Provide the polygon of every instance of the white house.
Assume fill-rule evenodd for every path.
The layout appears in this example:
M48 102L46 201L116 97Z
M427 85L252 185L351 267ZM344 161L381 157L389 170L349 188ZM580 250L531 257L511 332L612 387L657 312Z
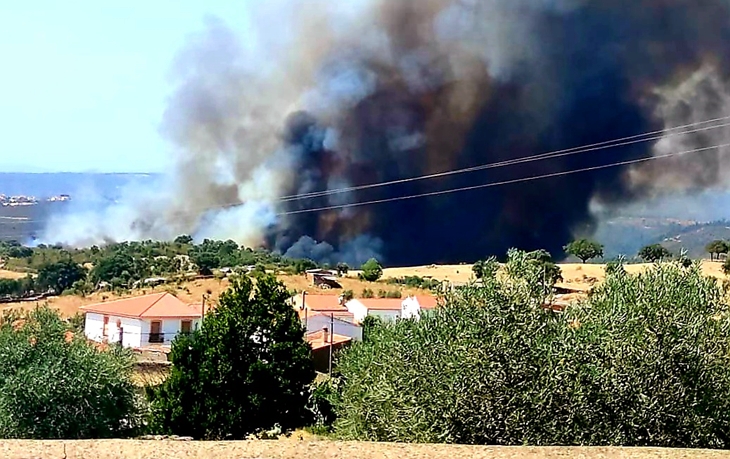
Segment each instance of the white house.
M151 346L168 346L177 335L190 332L198 327L202 316L201 306L187 304L167 292L147 295L89 305L81 308L85 313L85 335L88 339L99 342L121 342L124 347L143 348Z
M326 328L331 333L350 338L354 341L362 341L363 335L362 327L351 320L348 321L346 317L330 315L325 313L312 312L305 316L303 320L305 324L307 333L316 333Z
M420 318L421 311L435 309L437 302L436 298L428 296L424 296L418 297L414 296L403 299L389 299L385 298L379 299L352 299L345 304L348 311L353 314L356 322L362 322L369 315L378 317L384 320L394 320L400 318Z
M306 328L306 333L316 333L321 331L326 328L332 333L351 338L354 341L362 341L362 328L357 322L353 314L348 311L337 295L299 294L291 299L292 304Z

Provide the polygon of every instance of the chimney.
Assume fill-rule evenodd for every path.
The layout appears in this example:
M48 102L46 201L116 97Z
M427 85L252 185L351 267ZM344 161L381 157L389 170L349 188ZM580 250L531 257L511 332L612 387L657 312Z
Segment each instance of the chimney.
M329 333L329 332L327 327L323 327L322 332L323 330L323 343L329 343L329 338L330 340Z

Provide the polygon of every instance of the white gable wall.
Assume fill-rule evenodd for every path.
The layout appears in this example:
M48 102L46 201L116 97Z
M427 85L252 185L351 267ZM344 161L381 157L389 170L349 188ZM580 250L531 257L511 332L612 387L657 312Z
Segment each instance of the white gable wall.
M141 333L142 324L139 319L128 318L109 315L108 320L106 342L113 343L119 342L120 336L120 328L116 325L119 321L123 332L123 346L128 347L140 347ZM98 342L104 342L104 314L90 313L86 313L85 324L85 336L89 339Z

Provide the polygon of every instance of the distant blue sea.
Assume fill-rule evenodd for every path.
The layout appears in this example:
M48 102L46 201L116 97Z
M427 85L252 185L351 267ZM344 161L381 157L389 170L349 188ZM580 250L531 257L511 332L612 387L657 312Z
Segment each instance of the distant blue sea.
M71 203L42 202L35 206L9 207L0 207L0 240L16 240L27 243L41 232L50 215L60 212L75 203L84 203L103 206L120 198L122 190L131 184L142 186L153 184L160 176L155 174L111 174L89 173L6 173L0 172L0 194L34 196L42 201L50 197L63 194L71 196Z
M150 183L156 180L159 176L155 174L110 174L88 173L6 173L0 172L0 194L13 195L31 195L42 199L52 196L63 194L71 195L72 199L87 199L114 200L118 198L122 188L132 182L146 182Z

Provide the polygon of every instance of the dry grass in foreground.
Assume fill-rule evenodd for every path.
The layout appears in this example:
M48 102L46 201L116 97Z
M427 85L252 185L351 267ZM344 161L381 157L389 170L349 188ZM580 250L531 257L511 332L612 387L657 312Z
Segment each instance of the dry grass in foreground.
M31 458L46 459L128 459L189 458L212 459L251 459L255 458L284 459L381 459L389 458L408 459L468 459L483 458L506 459L540 459L574 457L589 459L635 458L639 459L720 458L730 457L730 452L701 450L645 448L565 447L492 447L441 445L392 444L347 442L312 442L292 440L237 442L208 442L106 440L98 441L0 441L0 457L11 459Z

